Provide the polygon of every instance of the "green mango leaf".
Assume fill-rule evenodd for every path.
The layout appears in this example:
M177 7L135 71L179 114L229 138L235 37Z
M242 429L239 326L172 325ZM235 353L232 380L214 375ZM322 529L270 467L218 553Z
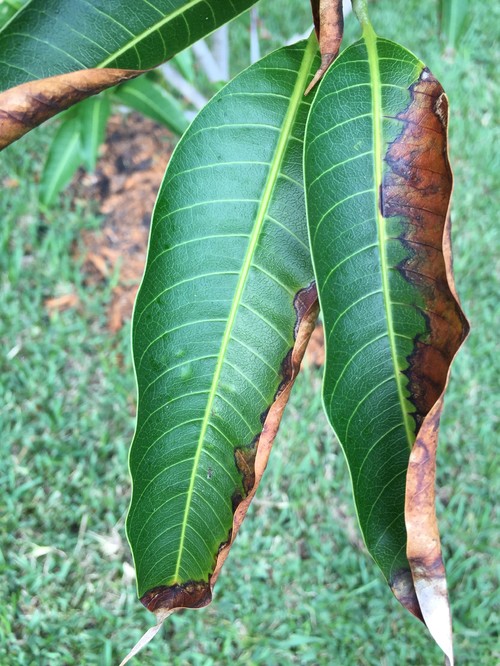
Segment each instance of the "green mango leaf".
M327 360L324 379L324 406L347 457L358 516L366 546L386 577L398 599L434 631L436 624L431 615L444 598L445 609L440 606L441 647L451 654L451 626L433 502L435 447L429 440L431 430L435 435L440 418L432 409L441 402L452 358L466 335L467 324L456 299L452 283L450 249L445 241L452 176L447 157L447 100L439 83L416 57L397 44L377 38L370 26L365 24L363 39L344 51L324 77L314 101L308 123L305 147L305 182L311 246L325 330ZM406 504L406 520L420 495L422 516L427 522L418 535L405 524L405 496L409 458L418 433L425 433L416 444L428 451L410 504ZM435 545L428 549L419 538L424 534ZM427 588L420 594L420 580Z
M253 4L256 0L135 0L82 0L78 2L63 0L31 0L0 32L0 150L49 118L90 96L131 79L164 61L232 19Z
M81 141L81 125L79 116L73 113L64 118L51 144L41 177L40 188L40 202L46 205L51 205L59 192L67 185L82 162Z
M92 97L80 103L77 108L81 126L81 134L82 156L85 168L90 172L94 171L99 153L99 148L104 142L107 124L111 110L111 106L109 94L105 92L97 96Z
M181 135L186 129L189 124L185 116L181 105L165 88L144 76L138 78L118 86L114 91L114 96L122 103L162 124L176 134Z
M211 589L261 476L291 383L300 365L302 323L307 320L310 335L316 300L305 218L302 165L303 135L311 98L303 95L307 83L318 64L314 34L308 41L276 51L242 73L217 94L194 121L177 146L169 164L154 211L147 264L133 319L133 348L139 398L136 431L130 454L133 494L127 521L127 532L135 561L138 594L144 604L158 614L180 606L200 607L210 602Z
M249 8L257 0L147 0L88 0L77 2L62 0L32 0L0 31L0 91L29 81L89 68L110 68L143 70L157 66Z

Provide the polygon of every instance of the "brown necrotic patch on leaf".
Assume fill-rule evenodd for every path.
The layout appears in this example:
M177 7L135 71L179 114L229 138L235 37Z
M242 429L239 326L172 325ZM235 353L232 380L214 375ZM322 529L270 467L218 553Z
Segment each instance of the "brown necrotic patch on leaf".
M396 572L395 573L390 583L391 590L398 601L417 618L421 621L424 622L424 621L416 593L412 573L406 568Z
M0 151L4 148L31 130L55 115L65 110L80 101L127 80L137 77L143 71L116 69L87 69L29 82L15 87L0 93Z
M278 428L294 382L299 372L303 356L311 335L314 329L319 310L316 285L313 283L306 288L299 291L296 295L294 301L294 306L297 316L295 331L295 344L282 363L283 380L278 388L273 402L267 411L261 432L254 446L247 449L237 449L235 453L236 464L242 473L244 486L247 494L235 508L232 528L229 541L220 548L213 573L210 579L210 583L213 588L232 545L262 478Z
M419 604L425 623L434 639L446 655L448 664L453 665L453 653L451 613L448 598L445 567L442 556L439 532L435 508L436 459L440 418L443 405L443 396L440 397L422 424L410 456L406 486L405 511L405 519L407 531L407 555Z
M301 366L296 367L297 359L297 343L300 331L311 312L315 312L317 319L318 305L316 285L313 281L310 285L298 291L294 298L293 304L296 315L296 320L294 328L294 334L295 344L285 356L281 364L280 373L282 379L276 391L271 405L264 410L260 417L263 428L261 432L257 434L249 446L236 448L234 454L236 466L241 474L245 498L256 486L256 475L255 466L259 443L271 410L282 393L291 387ZM239 490L231 497L234 511L244 498ZM309 336L313 333L311 329Z
M444 389L450 364L466 335L467 324L458 302L451 290L444 252L443 242L452 188L452 174L448 159L447 142L448 101L442 87L426 67L416 83L410 88L411 100L409 106L397 116L403 127L401 134L389 147L385 160L388 166L381 189L381 205L384 218L398 217L404 220L405 231L399 238L408 251L408 257L398 265L399 272L420 292L423 304L421 310L426 322L426 333L417 337L413 351L408 360L409 366L405 373L409 381L410 399L416 410L414 414L418 429Z
M167 586L160 586L149 591L141 598L141 603L149 610L154 613L167 609L168 610L175 608L202 608L210 603L212 596L210 584L207 582L201 582L191 581L179 585Z
M236 448L234 453L236 465L242 476L244 497L239 489L232 497L232 502L234 514L232 527L229 531L227 541L220 545L214 563L214 569L207 583L194 581L180 585L162 586L150 590L141 598L141 602L161 620L171 612L180 608L200 608L209 604L212 597L212 591L224 563L262 478L277 431L294 382L300 370L301 362L311 335L314 329L319 310L316 286L314 282L297 293L293 303L296 314L296 322L294 331L295 343L282 362L282 380L275 395L274 401L262 416L263 424L261 432L249 446Z
M241 472L245 494L248 494L255 485L255 462L258 438L257 436L254 444L249 447L243 447L235 449L235 460L237 468Z
M398 267L401 274L420 294L422 304L420 308L426 323L426 332L416 337L413 351L408 358L409 367L406 371L411 400L416 410L417 436L411 452L406 482L405 519L407 531L407 555L420 611L431 634L446 655L449 664L453 664L451 618L435 508L436 457L440 417L452 360L468 334L469 326L458 301L452 270L449 206L452 188L452 174L448 158L447 134L448 118L448 101L440 84L425 67L416 83L410 88L411 100L409 106L396 117L404 124L401 134L390 146L386 156L387 169L381 190L381 208L385 218L397 217L403 221L405 230L399 239L408 250L408 256Z

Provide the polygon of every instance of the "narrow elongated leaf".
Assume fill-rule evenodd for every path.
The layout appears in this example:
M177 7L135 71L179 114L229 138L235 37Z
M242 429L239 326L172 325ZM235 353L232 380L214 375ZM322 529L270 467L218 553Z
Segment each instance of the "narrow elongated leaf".
M176 134L182 134L189 124L178 101L161 86L143 75L137 79L130 81L118 87L114 92L115 97L123 103L164 125Z
M81 0L75 3L64 0L31 0L0 33L0 91L30 81L90 68L109 68L133 70L145 70L159 65L250 7L257 0L105 0Z
M314 319L316 298L307 239L302 171L303 132L310 102L302 93L318 63L314 34L309 41L281 49L249 68L217 94L190 126L171 158L154 212L147 265L137 300L133 323L133 346L139 398L136 432L129 457L134 490L127 522L127 532L135 562L139 597L148 608L158 614L179 606L199 607L209 603L213 584L264 469L270 447Z
M104 141L107 123L111 110L111 106L109 95L105 93L98 96L83 101L78 108L78 114L80 119L81 127L82 157L86 169L92 172L95 168L99 152L100 147Z
M364 28L364 38L344 52L325 75L313 104L306 136L305 173L311 244L325 328L327 361L324 382L324 408L344 448L350 469L357 512L366 544L400 601L419 617L423 614L432 632L428 603L414 589L415 559L409 564L406 553L415 536L405 529L405 491L409 457L418 432L428 431L427 416L442 396L451 362L466 334L467 324L450 284L449 248L442 245L453 178L447 158L447 100L439 83L418 59L399 45L376 37L369 25ZM434 597L447 592L442 584L443 570L434 573L428 562L420 573ZM451 655L449 616L444 619L440 645ZM433 484L419 487L423 496L433 493ZM433 558L440 558L439 543Z
M47 205L51 204L57 195L69 182L78 168L82 161L80 127L80 120L77 115L73 115L63 120L51 144L41 179L40 188L40 201Z
M31 0L0 32L0 150L49 118L87 97L139 75L145 70L158 65L236 16L253 4L256 0L129 0L81 0L75 3L64 0Z

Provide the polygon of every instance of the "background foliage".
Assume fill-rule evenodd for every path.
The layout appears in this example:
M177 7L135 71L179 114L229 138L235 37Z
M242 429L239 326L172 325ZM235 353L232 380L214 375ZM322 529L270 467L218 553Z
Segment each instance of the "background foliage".
M63 195L57 207L40 211L36 180L54 128L41 128L6 150L0 165L0 183L17 178L19 187L2 187L0 243L0 481L3 499L0 514L0 663L10 665L116 664L151 622L151 615L137 603L123 523L129 497L127 452L133 429L135 394L127 326L115 337L106 332L105 310L111 296L113 278L103 287L86 286L78 262L71 258L73 243L80 243L80 231L100 225L91 205L71 204ZM320 371L306 370L298 379L262 485L217 586L213 605L201 611L179 613L168 621L162 633L140 657L140 664L277 666L281 664L427 665L440 662L439 652L391 596L371 559L363 551L349 488L347 468L338 444L330 433L320 405ZM441 430L438 508L452 602L458 663L494 665L500 657L495 651L498 623L494 498L499 489L494 460L498 410L494 314L498 287L492 280L499 230L493 224L498 159L493 142L499 108L494 86L493 26L500 24L500 9L471 2L467 26L455 53L442 54L436 2L408 1L405 12L394 12L387 0L371 4L372 21L381 36L400 41L421 56L443 83L451 99L451 148L455 172L454 217L455 273L463 306L472 323L472 334L455 362ZM308 25L307 2L296 0L262 0L259 11L269 38L260 42L265 52ZM231 27L232 75L248 62L246 15ZM79 296L81 307L47 317L45 298L67 291L69 286ZM346 43L360 33L351 15L347 22Z

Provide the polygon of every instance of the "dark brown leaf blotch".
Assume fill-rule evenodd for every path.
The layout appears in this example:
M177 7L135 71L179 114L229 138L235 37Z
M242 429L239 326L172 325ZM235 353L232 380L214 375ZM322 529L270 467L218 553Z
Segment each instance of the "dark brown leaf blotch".
M423 299L424 307L421 311L426 323L426 333L416 338L413 353L408 357L409 366L405 373L409 380L410 399L416 410L414 415L418 429L444 389L451 361L467 334L468 324L450 287L443 247L443 242L452 187L452 175L447 153L447 99L442 87L426 67L416 83L410 87L410 105L396 117L402 122L402 132L390 146L385 158L387 169L381 190L381 207L384 218L400 217L405 219L405 231L400 238L408 251L408 257L397 267L405 279L416 287Z
M210 584L207 582L199 582L191 581L180 585L166 586L160 586L147 592L141 599L142 604L153 613L160 609L185 608L202 608L210 603L212 596Z

